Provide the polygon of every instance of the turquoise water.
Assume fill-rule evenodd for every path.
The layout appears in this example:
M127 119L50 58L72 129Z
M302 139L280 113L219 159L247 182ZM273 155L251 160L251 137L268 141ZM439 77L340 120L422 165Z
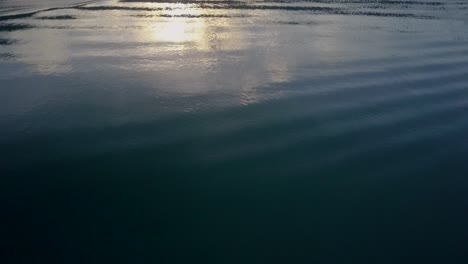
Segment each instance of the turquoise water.
M0 180L1 215L0 246L8 252L5 263L466 263L464 257L468 240L467 156L468 152L468 4L463 1L345 1L323 0L301 1L112 1L0 1Z

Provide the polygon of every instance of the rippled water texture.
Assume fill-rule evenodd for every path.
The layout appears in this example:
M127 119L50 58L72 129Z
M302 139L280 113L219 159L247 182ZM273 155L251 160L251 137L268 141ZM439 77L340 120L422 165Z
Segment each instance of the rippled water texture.
M0 246L9 252L6 263L456 263L463 263L468 239L468 141L468 2L456 0L353 0L179 1L48 1L0 0L0 189L1 209Z

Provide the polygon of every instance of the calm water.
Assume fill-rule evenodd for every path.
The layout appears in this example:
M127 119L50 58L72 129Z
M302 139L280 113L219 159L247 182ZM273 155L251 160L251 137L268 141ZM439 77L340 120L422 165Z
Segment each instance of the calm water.
M0 246L7 251L6 263L465 263L468 237L468 2L457 0L319 0L181 1L51 1L1 0L0 5Z

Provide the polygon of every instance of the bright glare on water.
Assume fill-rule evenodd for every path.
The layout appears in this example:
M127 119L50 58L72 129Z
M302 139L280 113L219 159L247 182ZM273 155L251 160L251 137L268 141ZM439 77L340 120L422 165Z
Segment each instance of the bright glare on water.
M0 192L1 198L0 245L8 251L7 263L463 263L468 239L468 177L468 2L456 0L210 0L106 0L102 1L48 0L0 0Z

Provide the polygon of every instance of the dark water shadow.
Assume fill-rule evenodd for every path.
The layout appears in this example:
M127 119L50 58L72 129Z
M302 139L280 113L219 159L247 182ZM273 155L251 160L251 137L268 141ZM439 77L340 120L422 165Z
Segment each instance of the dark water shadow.
M28 13L20 14L10 15L0 16L0 21L3 21L16 19L27 18L32 16L39 12L32 12Z
M17 19L28 18L40 13L51 11L59 10L72 9L80 7L93 2L95 0L90 0L92 1L87 1L83 3L66 7L54 7L28 12L16 14L14 14L0 15L0 21L3 21Z
M141 7L135 7L117 6L82 6L74 8L80 10L97 11L116 10L141 11L156 11L167 10L171 10L174 8L161 8Z
M0 24L0 32L8 32L21 30L25 30L30 29L35 27L33 26L28 24L12 23L8 23L6 24Z
M0 45L11 45L17 42L16 40L1 38L0 39Z
M325 23L314 21L305 21L301 22L295 21L274 21L273 24L288 25L320 25Z
M78 18L76 16L66 15L59 15L57 16L46 16L36 17L36 19L45 20L73 20Z
M0 59L7 60L12 59L16 57L14 54L10 53L0 53Z
M0 21L3 21L17 19L28 18L33 16L37 14L43 12L59 10L66 9L68 8L49 8L47 9L39 10L30 12L17 14L5 15L0 16Z

